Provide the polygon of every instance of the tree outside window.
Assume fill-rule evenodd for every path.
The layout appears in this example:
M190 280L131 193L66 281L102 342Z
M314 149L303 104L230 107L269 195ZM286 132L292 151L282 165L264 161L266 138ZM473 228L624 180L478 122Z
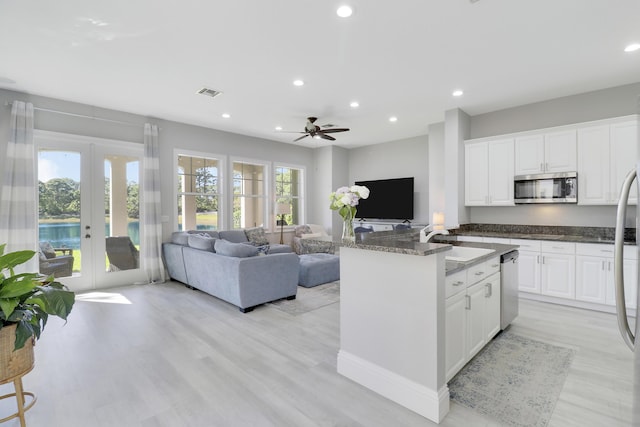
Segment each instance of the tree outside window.
M216 230L220 228L219 206L220 198L219 178L220 168L218 159L178 155L178 222L180 230Z
M234 229L243 228L247 228L265 225L266 185L265 175L266 171L266 166L262 164L237 161L233 163L233 205L232 226Z
M295 168L283 166L275 166L275 187L276 207L278 203L289 204L291 213L283 216L287 225L297 225L303 223L302 213L303 199L303 170ZM279 215L274 221L275 225L280 219Z

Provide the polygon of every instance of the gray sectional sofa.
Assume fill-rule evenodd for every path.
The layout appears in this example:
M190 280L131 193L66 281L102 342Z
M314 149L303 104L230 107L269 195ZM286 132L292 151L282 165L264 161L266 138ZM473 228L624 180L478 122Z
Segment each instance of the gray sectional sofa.
M263 230L255 229L206 232L197 231L173 233L171 242L163 243L163 255L166 267L171 278L235 305L243 312L248 312L259 305L284 298L292 299L296 297L299 275L299 258L288 245L268 244Z

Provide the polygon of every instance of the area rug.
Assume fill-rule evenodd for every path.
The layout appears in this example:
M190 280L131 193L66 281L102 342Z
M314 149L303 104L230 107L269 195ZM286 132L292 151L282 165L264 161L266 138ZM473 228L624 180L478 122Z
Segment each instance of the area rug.
M339 286L340 282L336 281L310 288L298 287L297 295L295 300L280 300L267 304L270 306L294 316L300 315L337 302L339 301L340 290Z
M505 425L521 427L528 426L542 427L547 425L567 376L575 351L571 349L548 344L527 338L505 331L492 341L453 378L449 384L451 399L461 405L497 419Z

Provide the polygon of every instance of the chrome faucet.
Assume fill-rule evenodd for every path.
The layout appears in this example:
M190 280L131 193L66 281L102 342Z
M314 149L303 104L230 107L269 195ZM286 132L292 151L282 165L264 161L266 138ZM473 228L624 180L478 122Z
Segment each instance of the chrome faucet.
M426 231L429 227L430 226L427 226L420 231L420 243L427 243L436 235L448 235L449 231L445 229L442 229L432 230L427 236Z

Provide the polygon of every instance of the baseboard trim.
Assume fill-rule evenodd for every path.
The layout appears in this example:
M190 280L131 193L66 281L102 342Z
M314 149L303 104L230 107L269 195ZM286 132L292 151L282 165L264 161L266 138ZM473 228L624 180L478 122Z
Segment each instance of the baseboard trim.
M440 390L433 390L345 351L340 349L337 360L337 369L338 373L403 406L437 423L441 421L449 411L450 400L448 387L446 383Z

